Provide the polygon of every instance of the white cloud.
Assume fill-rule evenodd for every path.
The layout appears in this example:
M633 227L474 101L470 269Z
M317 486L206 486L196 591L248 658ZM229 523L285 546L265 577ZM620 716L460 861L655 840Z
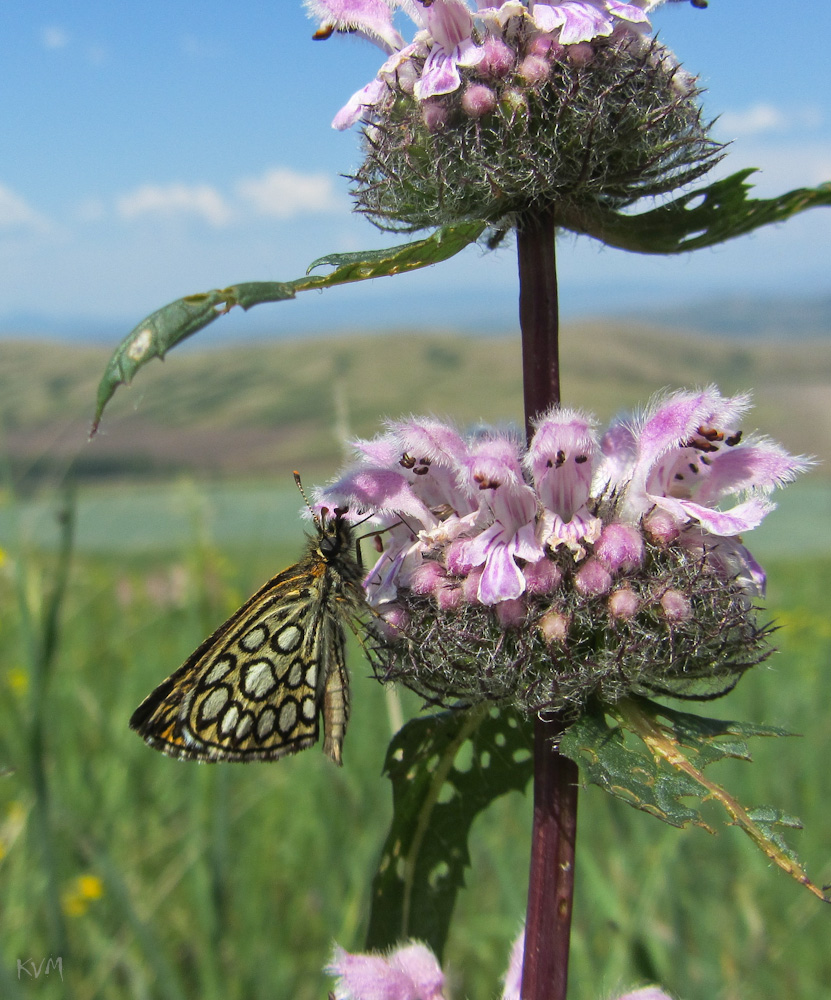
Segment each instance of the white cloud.
M130 220L145 215L154 215L166 217L195 216L216 227L226 226L231 220L233 213L218 190L210 185L190 185L175 183L166 185L145 184L117 199L117 209L122 218Z
M280 218L289 218L308 213L325 213L335 211L341 206L336 196L332 177L323 173L305 174L286 168L272 168L258 177L243 178L236 184L236 192L239 197L250 204L255 210L263 215Z
M62 28L56 25L52 25L44 28L41 33L41 41L44 47L52 50L64 48L68 45L70 38L69 34Z
M0 184L0 229L10 229L23 228L43 230L49 228L49 224L45 217L32 208L23 198L4 185Z
M820 109L814 106L807 106L797 109L783 109L768 103L761 102L740 111L727 111L720 116L717 123L718 133L732 137L749 137L771 132L793 131L817 128L822 122L823 117Z

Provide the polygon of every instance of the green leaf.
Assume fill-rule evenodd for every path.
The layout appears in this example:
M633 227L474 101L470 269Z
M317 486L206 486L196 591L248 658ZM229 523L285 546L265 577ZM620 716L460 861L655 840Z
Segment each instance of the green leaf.
M91 435L97 431L103 411L119 385L129 383L140 368L154 358L163 358L170 349L237 306L247 310L259 304L293 299L298 292L325 288L415 270L450 258L480 237L486 226L482 221L438 229L425 239L383 250L329 255L312 262L305 277L286 282L247 282L179 299L154 312L135 327L116 349L99 384ZM326 275L310 275L311 270L324 265L334 266L335 270Z
M638 214L632 215L598 207L588 208L581 206L569 209L558 217L558 224L574 232L590 236L612 246L643 254L676 254L715 245L745 234L762 226L783 221L807 209L831 205L831 182L812 188L801 188L772 199L752 199L747 196L753 185L746 182L756 169L746 169L701 189L687 193L663 206Z
M825 902L831 899L809 879L791 848L783 840L778 827L802 828L799 820L769 806L747 809L725 790L702 774L707 765L727 757L751 760L746 740L754 736L784 736L793 735L780 728L705 718L673 710L644 699L625 699L613 706L596 706L568 729L560 741L560 751L576 762L587 779L627 803L679 828L693 822L713 833L699 809L704 801L715 800L726 810L731 825L739 826L772 861ZM643 741L640 746L625 738L628 731ZM611 717L617 724L610 725L606 717Z
M383 949L411 937L427 942L440 959L457 893L463 884L465 867L469 864L467 841L473 818L495 798L513 789L523 790L533 773L532 722L509 710L499 712L482 705L469 710L448 712L411 721L391 740L384 768L392 783L394 815L373 885L371 914L367 936L367 948Z

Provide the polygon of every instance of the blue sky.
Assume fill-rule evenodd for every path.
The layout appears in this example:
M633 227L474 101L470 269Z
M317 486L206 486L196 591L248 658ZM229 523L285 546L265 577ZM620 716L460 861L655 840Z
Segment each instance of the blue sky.
M69 330L116 339L145 314L178 296L240 281L299 277L309 261L322 254L402 242L351 216L346 181L340 178L359 164L358 132L336 133L328 123L350 94L375 74L381 51L351 36L316 42L299 0L145 0L140 4L93 0L71 5L53 0L2 0L0 15L0 332ZM831 178L831 72L826 48L831 18L825 0L786 4L779 0L713 0L703 12L683 3L664 5L652 18L661 36L706 86L705 111L721 117L716 136L735 140L721 174L752 166L763 167L756 192L766 196ZM734 293L793 296L831 293L831 211L823 209L716 249L664 260L631 255L565 236L560 243L561 296L565 314L586 315ZM320 293L223 321L226 333L426 325L498 331L515 324L516 279L514 253L510 247L490 255L472 247L453 262L416 274Z

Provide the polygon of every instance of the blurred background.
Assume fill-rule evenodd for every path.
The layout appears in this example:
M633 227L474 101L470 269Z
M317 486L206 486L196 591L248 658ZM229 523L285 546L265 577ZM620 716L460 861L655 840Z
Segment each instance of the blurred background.
M334 940L352 950L362 945L371 878L390 815L389 789L379 773L392 726L420 708L413 698L390 702L353 649L354 711L341 772L315 750L275 765L191 765L169 760L145 747L126 725L136 704L261 583L300 555L304 535L291 469L299 468L308 487L336 474L349 436L373 434L385 416L425 411L463 423L518 421L522 402L513 246L486 254L474 246L441 267L228 315L117 392L95 440L87 441L96 385L111 350L143 316L173 298L238 281L298 278L315 256L403 242L351 217L346 175L359 164L358 136L329 129L334 112L377 70L380 51L351 37L312 43L313 25L294 1L122 5L5 1L0 13L0 469L0 997L99 998L321 998L329 987L321 971ZM712 250L668 260L629 255L566 236L559 242L565 403L593 410L602 421L662 388L716 381L725 392L753 389L756 406L747 422L821 464L780 498L779 507L747 541L770 575L767 608L780 652L706 713L790 727L805 739L759 742L755 765L724 763L712 771L748 805L772 804L803 817L807 830L789 834L816 883L830 882L827 686L831 632L827 581L831 566L831 295L828 211L819 210ZM831 978L825 908L756 854L738 831L671 830L592 789L581 798L571 996L604 998L635 984L656 980L685 1000L814 997ZM753 165L760 197L831 179L831 115L824 5L711 2L707 11L668 3L653 18L661 37L702 80L717 138L734 141L719 176ZM494 997L525 905L530 801L512 793L475 822L467 890L462 895L446 957L456 997Z

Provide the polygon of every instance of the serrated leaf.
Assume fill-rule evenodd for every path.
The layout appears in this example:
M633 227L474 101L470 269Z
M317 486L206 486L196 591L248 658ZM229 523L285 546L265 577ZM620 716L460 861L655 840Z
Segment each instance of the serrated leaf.
M754 199L747 196L752 187L746 180L757 170L745 169L708 186L685 194L660 207L637 214L627 214L599 207L573 207L558 217L558 224L574 232L587 235L611 246L643 254L676 254L715 245L745 234L762 226L783 221L807 209L831 205L831 181L814 188L800 188L771 199Z
M471 222L463 225L441 228L425 239L383 250L329 255L312 262L304 277L286 282L248 282L185 297L168 304L150 315L135 327L114 351L99 385L91 435L96 433L103 411L119 385L129 383L138 371L153 358L163 358L169 350L237 306L247 310L259 304L293 299L298 292L325 288L415 270L450 258L480 237L485 228L485 222ZM323 265L332 265L336 269L327 275L310 275L311 270Z
M831 899L807 877L796 855L782 837L778 827L802 828L798 819L769 806L746 808L724 789L702 773L709 764L726 757L751 760L746 739L753 736L780 736L793 735L780 728L705 718L671 709L643 699L625 699L613 706L596 706L568 729L559 742L561 752L576 762L588 780L635 807L678 827L693 823L711 831L697 805L680 799L717 800L729 815L729 824L739 826L772 861L825 902ZM639 737L643 745L634 745L625 739L625 730ZM617 724L609 725L607 715Z
M645 811L676 827L682 827L692 822L709 829L697 810L681 802L681 797L696 795L699 789L696 783L686 776L662 770L657 761L640 747L633 747L625 742L623 730L618 726L610 726L602 709L596 709L585 714L564 733L558 745L561 753L575 761L586 779L638 809Z
M494 714L485 705L464 711L453 711L411 721L392 739L384 768L392 783L394 815L373 885L367 947L380 950L411 937L427 942L440 959L456 896L463 884L465 867L469 864L467 841L473 818L493 800L511 790L523 790L533 773L533 728L531 722L508 710Z

